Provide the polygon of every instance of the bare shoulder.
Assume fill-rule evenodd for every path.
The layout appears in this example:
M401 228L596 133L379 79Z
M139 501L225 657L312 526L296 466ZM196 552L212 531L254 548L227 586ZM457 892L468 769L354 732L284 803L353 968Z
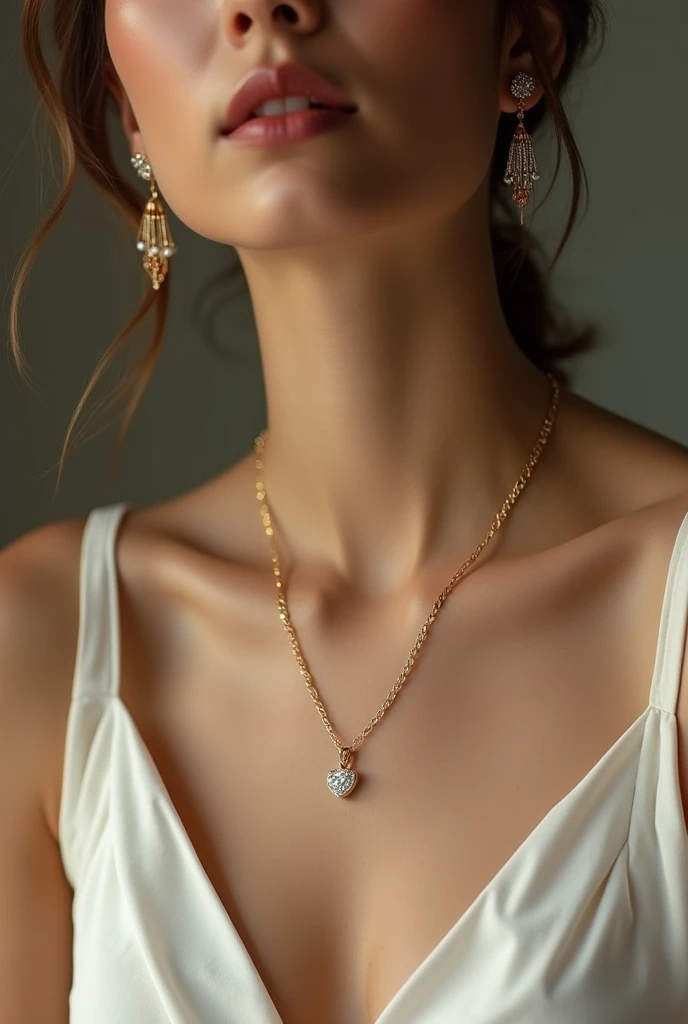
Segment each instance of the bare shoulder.
M644 552L647 572L644 576L646 584L639 596L641 613L645 608L640 629L647 627L646 636L655 653L659 636L657 630L657 614L672 587L672 599L677 602L680 609L688 610L688 573L684 570L688 563L688 534L685 529L688 518L688 487L685 481L687 458L680 452L665 451L660 444L657 457L667 459L666 467L659 467L669 492L666 497L639 509L635 516L638 538ZM680 640L683 646L682 663L679 667L679 687L676 708L678 755L678 771L685 823L688 827L688 616L679 619ZM679 576L670 578L669 571L672 558L680 557L683 568Z
M675 588L672 597L678 604L679 609L684 610L683 618L679 620L681 631L681 641L683 645L677 706L679 778L683 799L686 823L688 824L688 613L688 570L688 533L685 528L688 523L688 492L682 492L659 507L654 528L655 543L659 545L661 570L660 583L662 590L671 582ZM681 559L675 565L683 567L675 580L668 581L667 570L672 555Z
M22 749L32 748L39 755L32 761L39 785L48 787L61 781L53 778L56 748L62 740L61 727L66 721L75 657L78 628L80 548L85 519L73 518L50 523L24 534L0 551L0 719L22 739ZM41 792L46 807L54 804L49 791Z
M593 499L598 497L609 513L608 518L622 517L627 511L655 505L661 517L659 506L675 497L680 504L681 495L688 494L688 447L653 430L567 390L563 404L557 442L567 465Z
M0 657L5 690L9 686L16 700L22 702L48 698L52 683L67 660L74 660L75 649L73 643L78 625L79 575L80 550L84 520L75 518L62 520L39 527L21 536L0 551Z
M660 603L666 587L669 562L679 542L679 531L688 514L688 451L687 447L652 430L588 403L583 403L583 420L590 424L591 436L596 438L596 474L606 492L617 494L622 505L632 510L628 521L639 538L647 557L649 599L656 608L658 597ZM679 716L686 741L684 745L685 791L688 797L688 651L685 658L679 700ZM683 542L688 557L688 537Z
M678 587L671 597L678 602L679 609L688 610L688 533L681 529L688 521L688 491L671 499L660 508L656 535L660 546L663 570L660 584L663 591L669 582ZM685 821L688 827L688 616L678 620L681 628L682 664L680 671L678 698L676 707L679 781L682 795ZM672 554L680 559L682 570L675 580L669 581L666 572Z
M646 568L648 610L660 603L665 589L670 558L679 540L679 530L688 513L688 447L577 396L572 396L572 420L576 428L576 440L568 443L573 450L577 444L590 461L585 478L586 486L599 502L608 502L608 518L624 525L634 534L643 550ZM680 713L688 731L688 683L680 688ZM684 683L688 678L688 653L684 668ZM686 764L686 790L688 794L688 758Z
M83 521L71 520L50 524L27 533L0 551L0 821L0 1019L25 1024L40 1020L54 1024L65 1024L69 1017L68 999L72 973L72 892L64 873L55 824L48 820L49 789L61 785L54 766L63 762L57 751L63 741L69 705L78 623L79 550Z
M640 566L639 586L628 589L628 600L634 601L634 620L639 624L631 642L648 662L656 653L658 619L666 590L670 560L678 545L680 527L688 515L688 447L570 392L565 393L558 440L559 450L569 480L576 482L572 500L581 501L592 522L604 526L598 539L623 536L637 557L633 561ZM686 815L688 821L688 647L685 643L677 710L679 742L679 771ZM684 578L679 585L688 586Z

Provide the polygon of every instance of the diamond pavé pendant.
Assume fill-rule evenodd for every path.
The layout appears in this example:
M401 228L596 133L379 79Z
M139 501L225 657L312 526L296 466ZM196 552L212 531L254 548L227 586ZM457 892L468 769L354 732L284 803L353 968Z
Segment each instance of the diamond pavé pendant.
M329 771L327 775L327 783L328 787L333 794L339 797L346 797L352 792L358 780L358 775L352 768L348 767L350 759L353 755L351 748L344 747L340 749L340 767Z

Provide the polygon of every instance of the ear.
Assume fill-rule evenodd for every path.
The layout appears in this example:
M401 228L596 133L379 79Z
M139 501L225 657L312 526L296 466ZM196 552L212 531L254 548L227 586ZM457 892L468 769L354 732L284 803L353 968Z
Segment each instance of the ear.
M111 58L107 56L105 62L106 89L113 95L120 110L123 130L128 140L132 155L137 152L144 152L143 142L134 113L126 93Z
M510 85L515 74L521 70L531 74L536 83L534 92L525 102L526 109L536 105L543 96L544 90L536 70L530 47L531 43L522 23L516 17L510 17L506 24L502 48L500 98L500 108L503 112L516 113L519 104L510 91ZM564 23L561 16L554 6L547 2L539 2L532 14L538 38L544 43L547 59L553 78L558 76L566 55L566 43Z

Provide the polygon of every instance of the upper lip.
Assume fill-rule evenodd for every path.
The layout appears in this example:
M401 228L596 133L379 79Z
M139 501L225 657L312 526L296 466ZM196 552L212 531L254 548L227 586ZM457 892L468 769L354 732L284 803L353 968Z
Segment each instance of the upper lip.
M353 111L357 109L355 104L334 84L322 75L300 63L290 62L279 65L254 67L242 80L234 92L220 130L224 133L230 132L246 121L256 108L269 100L294 96L309 97L331 108Z

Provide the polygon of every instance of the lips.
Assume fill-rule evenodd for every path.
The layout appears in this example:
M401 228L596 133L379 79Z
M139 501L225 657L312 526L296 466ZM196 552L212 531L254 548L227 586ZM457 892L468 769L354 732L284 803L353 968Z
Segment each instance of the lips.
M354 112L358 108L341 89L323 75L301 64L290 62L275 66L256 67L248 73L235 91L219 130L221 134L228 134L248 120L256 108L271 99L284 99L289 96L303 96L311 99L319 105L330 109Z

